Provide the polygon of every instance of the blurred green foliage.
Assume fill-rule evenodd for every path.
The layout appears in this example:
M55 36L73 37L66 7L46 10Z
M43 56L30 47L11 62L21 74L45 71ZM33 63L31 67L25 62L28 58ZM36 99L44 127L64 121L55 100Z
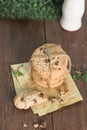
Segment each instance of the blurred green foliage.
M29 19L38 20L49 19L54 20L58 18L59 15L60 17L62 4L64 0L0 0L0 17L5 18L18 19L25 18Z

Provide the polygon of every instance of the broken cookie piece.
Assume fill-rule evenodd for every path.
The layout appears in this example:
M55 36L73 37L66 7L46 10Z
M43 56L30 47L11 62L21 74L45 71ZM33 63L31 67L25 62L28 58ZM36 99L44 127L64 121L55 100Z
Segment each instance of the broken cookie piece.
M14 98L14 105L19 109L27 109L31 107L32 106L40 104L46 101L47 99L47 98L43 93L36 91L28 92L30 91L26 91L24 92L23 92L18 95Z

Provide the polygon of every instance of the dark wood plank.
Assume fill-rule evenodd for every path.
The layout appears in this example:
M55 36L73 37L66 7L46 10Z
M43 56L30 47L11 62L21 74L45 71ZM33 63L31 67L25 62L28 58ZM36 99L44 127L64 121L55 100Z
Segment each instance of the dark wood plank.
M72 62L72 72L73 72L77 69L83 70L81 71L87 70L87 8L84 16L83 19L83 24L81 28L81 29L75 32L70 32L63 30L60 26L58 21L49 21L45 22L46 34L46 42L53 43L61 44L64 50L70 55ZM54 124L53 130L87 130L87 101L87 84L83 83L82 79L76 82L76 83L84 99L83 102L77 103L67 107L55 112L52 114L53 118L53 126Z
M39 22L30 20L19 20L15 21L9 20L2 19L4 20L0 20L0 130L24 130L23 124L25 123L29 126L25 129L28 130L34 130L33 125L33 123L38 121L39 120L44 120L47 122L47 126L48 126L47 130L52 130L52 125L51 114L49 114L40 118L38 115L34 115L31 109L25 111L16 109L13 104L13 99L15 95L15 92L11 74L10 69L10 64L25 62L28 62L34 49L39 46L45 42L44 31L44 26L43 22Z

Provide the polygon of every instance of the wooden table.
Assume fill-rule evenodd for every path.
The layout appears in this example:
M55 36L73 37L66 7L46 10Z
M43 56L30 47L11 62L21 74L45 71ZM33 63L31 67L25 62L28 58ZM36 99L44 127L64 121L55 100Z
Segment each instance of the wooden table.
M58 22L59 21L41 21L23 20L19 20L15 21L7 19L0 19L0 130L35 130L34 126L33 128L33 123L39 121L37 120L41 120L46 121L47 125L48 126L44 129L47 130L87 130L87 84L84 83L81 79L77 81L76 82L77 85L84 99L83 102L80 102L64 108L52 113L45 116L39 117L38 115L34 115L31 109L25 111L16 109L13 104L13 99L15 95L15 91L13 82L10 69L10 64L25 62L29 61L29 60L34 49L39 46L46 42L51 43L56 43L61 44L65 51L70 55L72 62L72 72L73 72L77 69L83 70L81 71L87 70L87 8L84 16L83 19L83 24L80 30L76 32L68 32L63 30L60 26ZM25 123L28 125L25 129L24 124Z

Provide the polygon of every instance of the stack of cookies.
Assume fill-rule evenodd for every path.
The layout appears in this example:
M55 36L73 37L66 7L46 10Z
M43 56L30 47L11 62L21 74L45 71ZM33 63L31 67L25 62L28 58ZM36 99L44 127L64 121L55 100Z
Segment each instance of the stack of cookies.
M54 44L45 44L36 49L35 50L32 55L30 62L31 66L31 76L34 82L41 86L41 87L50 88L54 88L59 86L63 83L66 78L67 72L67 66L70 72L71 66L71 62L69 57L66 53L61 47L60 45Z
M36 83L41 89L42 90L37 89L36 91L25 91L21 93L14 98L14 104L17 108L22 109L27 109L33 106L37 106L47 101L48 103L50 100L52 104L54 101L58 101L60 105L61 103L62 105L63 101L62 97L67 94L67 93L69 90L67 84L64 84L67 82L65 82L67 75L71 68L71 62L69 57L66 53L61 47L60 45L52 44L45 44L36 49L35 50L32 55L30 60L29 63L31 67L31 74L30 72L31 77L35 84L35 88L36 87ZM31 86L31 84L28 85ZM68 69L69 71L66 70ZM48 88L50 89L47 89Z

